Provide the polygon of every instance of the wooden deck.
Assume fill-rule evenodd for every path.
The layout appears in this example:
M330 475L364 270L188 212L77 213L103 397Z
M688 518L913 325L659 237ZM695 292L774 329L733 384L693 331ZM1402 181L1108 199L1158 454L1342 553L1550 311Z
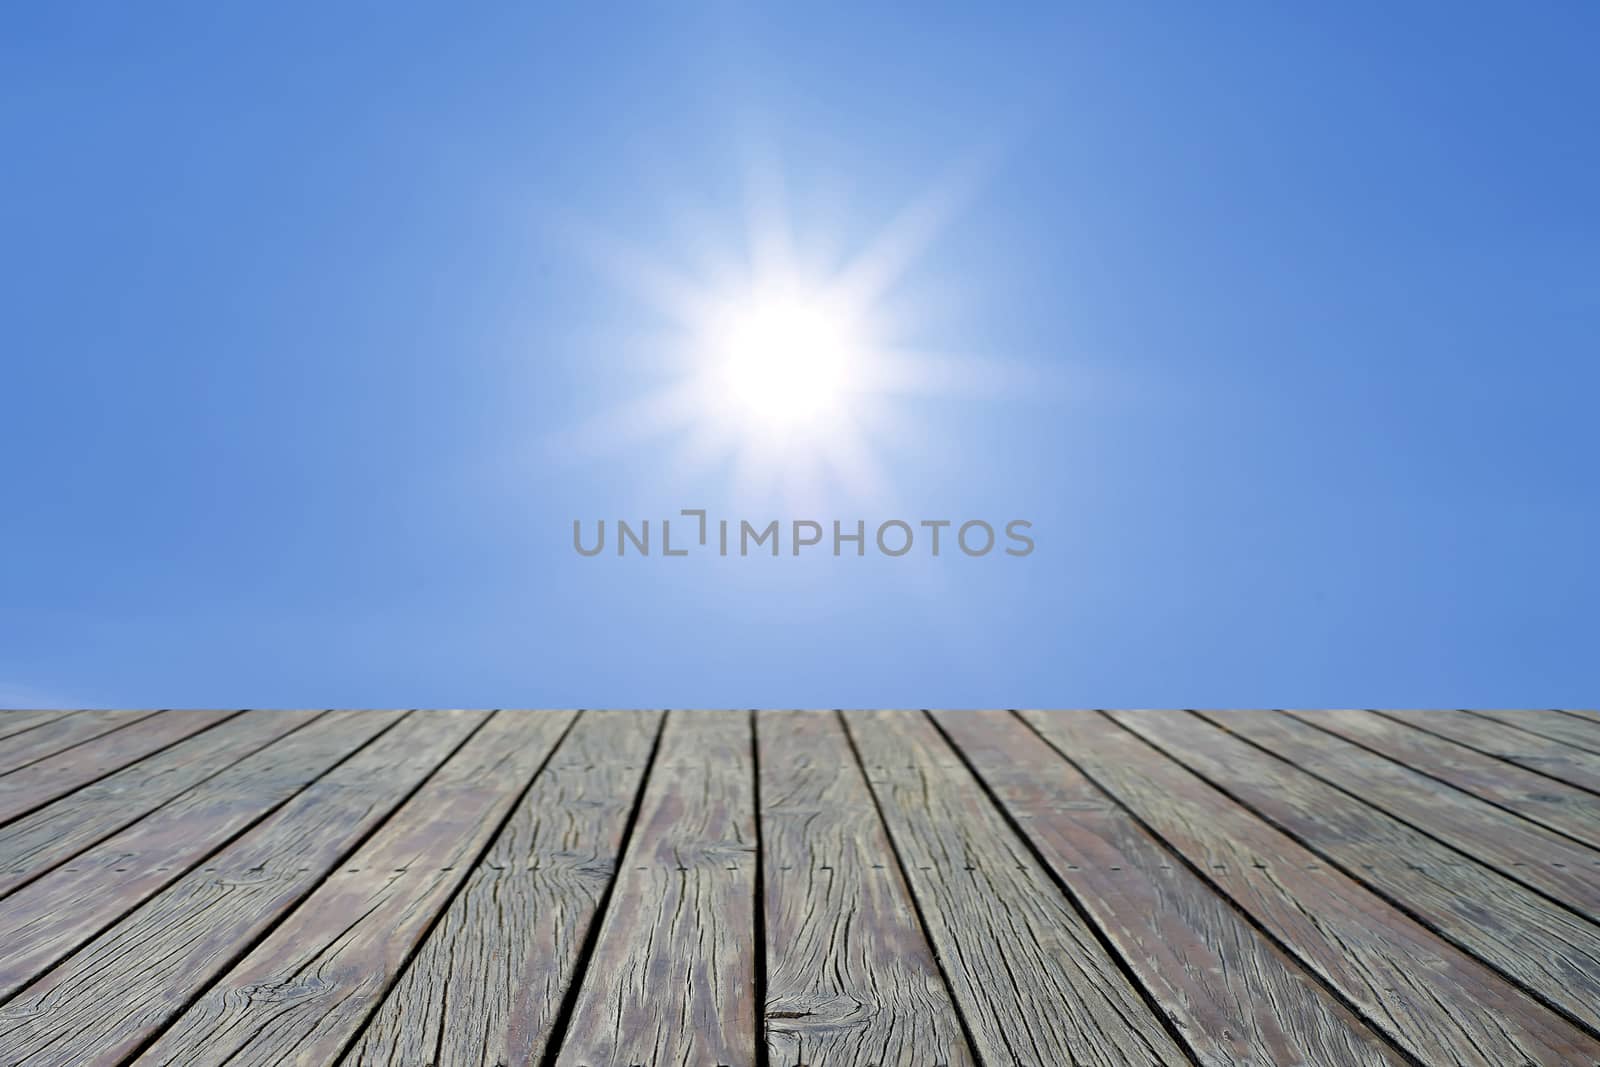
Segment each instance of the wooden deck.
M1600 1065L1600 717L1590 712L884 712L0 712L0 1064L524 1065L590 1067L1068 1067L1072 1065Z

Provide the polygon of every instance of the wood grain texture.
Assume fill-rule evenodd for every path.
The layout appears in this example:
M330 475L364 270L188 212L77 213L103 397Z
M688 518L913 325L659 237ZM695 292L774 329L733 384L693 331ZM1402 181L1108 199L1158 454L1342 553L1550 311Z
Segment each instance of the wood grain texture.
M318 1067L336 1062L389 988L414 947L447 904L572 721L573 711L497 712L383 826L172 1025L137 1061L142 1064L193 1067L296 1065Z
M1530 1064L1566 1067L1600 1053L1600 1045L1499 977L1484 964L1441 939L1187 770L1102 716L1029 711L1023 716L1102 788L1112 793L1170 848L1180 854L1308 968L1353 1004L1367 1022L1424 1063L1499 1067Z
M0 777L0 825L138 761L158 751L235 716L238 711L184 711L151 716L21 768Z
M1600 755L1600 723L1589 721L1585 718L1547 709L1511 710L1473 710L1468 713L1484 718L1583 750L1593 755Z
M0 897L101 840L126 827L195 786L317 717L321 712L247 712L61 798L0 828Z
M1485 754L1529 769L1547 777L1581 788L1591 793L1600 793L1600 756L1487 719L1464 712L1448 711L1385 711L1380 714L1413 727L1451 740Z
M1370 806L1356 802L1307 773L1259 751L1194 716L1137 712L1113 714L1115 718L1283 829L1358 880L1402 904L1440 934L1596 1030L1600 1030L1600 929L1489 868L1473 861Z
M1592 849L1600 847L1600 800L1585 791L1556 783L1543 776L1408 727L1371 712L1342 710L1296 715L1311 725L1335 734L1539 824L1573 838Z
M1600 753L1505 722L1499 712L1012 713L252 712L67 712L0 717L0 939L0 1064L338 1064L350 1067L644 1067L1155 1067L1600 1065L1600 919L1573 900L1600 880ZM1582 712L1549 712L1524 724L1594 738L1600 721Z
M557 1063L563 1067L751 1067L756 1062L754 912L756 827L750 715L744 711L670 712L634 832L611 898Z
M757 717L767 961L766 1029L769 1061L774 1067L906 1065L964 1067L975 1064L864 777L834 712L759 712Z
M418 1064L457 1067L542 1063L558 1010L577 972L581 947L616 868L625 829L646 773L662 717L659 712L585 711L415 957L343 1063L363 1067L413 1067Z
M64 751L111 732L131 725L156 713L148 711L94 710L77 712L41 724L36 727L0 740L0 775L6 775L37 761Z
M1291 1064L1349 1067L1360 1064L1401 1065L1406 1061L1251 926L1241 913L1150 837L1134 820L1011 713L997 712L936 712L934 718L1003 803L1179 1031L1196 1060L1210 1067L1274 1067Z
M487 718L484 712L431 711L413 714L329 772L219 852L163 890L29 986L0 1010L0 1062L84 1067L119 1064L152 1038L316 886Z
M9 710L0 710L0 741L38 726L76 713L70 710Z
M394 713L342 712L329 717L207 781L15 892L0 908L0 944L12 946L0 959L0 998L11 993L89 940L115 919L170 884L238 832L250 825L394 721Z
M1237 714L1205 712L1206 718L1439 840L1588 917L1600 914L1600 853L1452 787L1443 786L1425 776L1283 714Z
M1046 1067L1067 1064L1095 1067L1190 1063L1081 918L995 810L982 789L921 713L909 712L851 712L845 720L897 851L980 1057L984 1063Z

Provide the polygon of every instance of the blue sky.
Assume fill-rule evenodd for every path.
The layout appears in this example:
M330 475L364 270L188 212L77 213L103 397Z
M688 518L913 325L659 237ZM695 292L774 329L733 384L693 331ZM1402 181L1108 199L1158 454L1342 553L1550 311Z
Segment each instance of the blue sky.
M1600 319L1600 10L1592 5L1353 4L1316 11L1284 5L917 8L916 18L852 5L503 6L496 12L399 5L46 5L8 13L0 37L0 489L0 704L185 706L468 705L1561 705L1595 700L1600 493L1594 423ZM751 239L778 216L807 267L824 280L888 246L904 251L873 300L915 373L861 429L872 441L872 484L825 478L793 498L724 455L684 459L697 423L625 437L593 430L672 385L661 340L684 332L640 277L683 277L718 299L758 268ZM688 506L738 520L1029 519L1038 548L1029 556L579 558L571 522L668 517Z

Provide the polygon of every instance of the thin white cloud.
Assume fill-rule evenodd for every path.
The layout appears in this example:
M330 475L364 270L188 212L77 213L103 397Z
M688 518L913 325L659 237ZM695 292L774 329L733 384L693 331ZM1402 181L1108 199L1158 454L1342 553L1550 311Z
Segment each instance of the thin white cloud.
M63 709L72 709L91 706L63 691L23 683L0 680L0 709L12 710Z

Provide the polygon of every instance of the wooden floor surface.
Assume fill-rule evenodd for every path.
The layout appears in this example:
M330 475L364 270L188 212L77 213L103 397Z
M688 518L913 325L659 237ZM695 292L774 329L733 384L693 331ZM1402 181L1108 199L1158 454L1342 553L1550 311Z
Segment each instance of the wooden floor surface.
M1600 716L1584 711L676 711L250 711L0 711L0 1065L535 1065L539 1067L1015 1067L1384 1065L1600 1067Z

